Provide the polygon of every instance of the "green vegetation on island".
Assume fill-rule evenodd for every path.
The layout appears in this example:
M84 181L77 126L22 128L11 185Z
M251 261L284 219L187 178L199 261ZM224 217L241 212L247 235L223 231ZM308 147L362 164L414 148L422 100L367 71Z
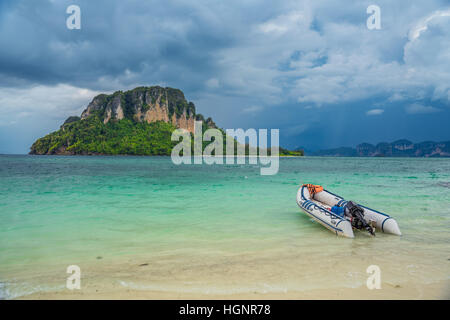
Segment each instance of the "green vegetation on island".
M64 124L61 129L46 136L36 141L31 148L31 154L52 154L75 155L93 155L97 154L112 155L169 155L173 147L176 143L171 141L171 135L175 128L172 124L161 121L149 123L144 122L140 123L127 119L123 119L118 121L112 121L104 124L98 116L92 116L84 120L80 120Z

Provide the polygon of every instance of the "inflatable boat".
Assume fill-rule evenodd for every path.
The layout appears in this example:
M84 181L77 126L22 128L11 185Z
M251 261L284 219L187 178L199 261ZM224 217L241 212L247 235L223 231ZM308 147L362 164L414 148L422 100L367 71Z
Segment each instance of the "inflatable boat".
M350 238L354 238L354 229L367 229L371 234L375 235L374 231L378 230L385 233L397 235L401 236L401 233L396 220L386 214L369 208L362 205L347 201L343 198L326 190L322 186L306 184L299 188L297 195L297 204L307 215L333 232L338 235ZM349 207L356 210L356 214L361 214L358 216L349 214ZM341 207L344 214L339 214L334 212ZM354 222L360 217L359 224Z

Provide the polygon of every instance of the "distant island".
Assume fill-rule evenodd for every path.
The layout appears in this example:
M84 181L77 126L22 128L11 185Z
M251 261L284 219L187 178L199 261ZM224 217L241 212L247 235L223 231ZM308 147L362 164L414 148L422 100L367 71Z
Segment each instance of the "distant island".
M363 143L358 145L354 148L350 147L343 147L313 152L309 155L318 156L355 157L450 157L450 141L440 142L427 141L419 143L414 143L406 139L402 139L392 142L393 143L382 142L375 145L368 143Z
M69 116L59 130L49 134L35 141L30 149L30 154L37 155L170 155L172 149L178 142L171 141L172 132L177 128L183 128L193 134L195 121L202 121L204 130L211 128L219 129L211 118L205 119L203 115L197 114L194 103L187 101L181 90L167 87L154 86L150 87L140 87L127 91L117 91L110 95L100 94L94 98L80 116ZM303 150L291 151L280 147L280 155L289 156L303 156Z

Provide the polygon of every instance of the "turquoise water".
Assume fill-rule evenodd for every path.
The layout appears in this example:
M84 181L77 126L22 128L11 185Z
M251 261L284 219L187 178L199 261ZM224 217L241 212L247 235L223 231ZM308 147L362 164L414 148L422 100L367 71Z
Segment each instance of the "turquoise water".
M413 283L420 285L449 279L450 253L450 159L350 158L281 158L279 174L272 176L261 176L258 165L173 165L168 157L75 157L53 156L0 156L0 298L13 298L34 292L65 290L66 267L75 264L82 269L85 286L102 288L108 285L172 292L230 293L251 291L256 292L302 290L330 287L357 287L365 284L367 265L379 264L387 284ZM296 205L296 193L300 183L323 184L328 190L394 216L403 234L402 238L378 233L374 239L358 232L355 239L338 238L323 227L311 221Z

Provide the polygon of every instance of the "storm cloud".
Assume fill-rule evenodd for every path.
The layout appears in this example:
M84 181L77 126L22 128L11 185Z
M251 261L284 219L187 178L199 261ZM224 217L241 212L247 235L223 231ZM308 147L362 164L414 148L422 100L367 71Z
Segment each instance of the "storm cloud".
M90 0L51 1L1 0L0 5L0 152L25 152L34 139L57 128L66 117L79 113L95 94L147 85L159 85L180 88L197 107L198 111L212 117L223 128L280 128L281 143L289 147L306 146L310 148L333 147L367 141L394 140L402 137L414 140L449 140L448 120L450 116L450 8L447 1L359 1L343 5L342 1L139 1ZM66 27L67 7L74 4L81 8L81 30L70 30ZM368 30L366 8L374 3L381 8L381 30Z

